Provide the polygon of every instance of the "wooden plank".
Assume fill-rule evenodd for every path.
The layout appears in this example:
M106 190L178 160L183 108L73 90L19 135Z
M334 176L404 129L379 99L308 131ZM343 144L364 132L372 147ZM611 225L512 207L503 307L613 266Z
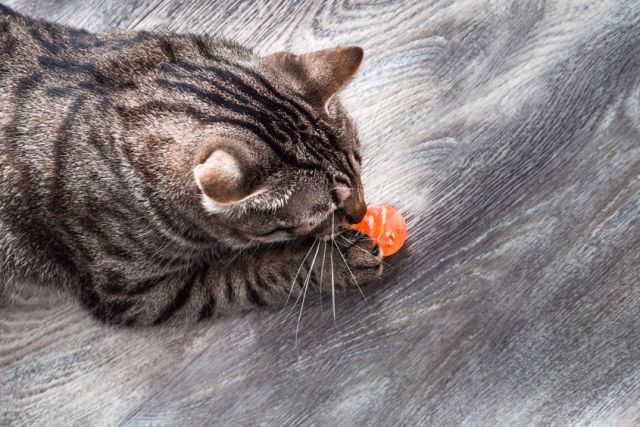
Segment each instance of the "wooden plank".
M411 231L407 248L389 261L384 283L366 290L368 304L356 295L338 302L336 322L315 300L305 310L296 348L294 338L295 316L261 312L183 328L113 329L96 323L64 296L33 294L0 297L0 424L159 424L163 425L398 424L580 424L631 425L640 423L640 285L640 67L640 8L635 1L575 1L276 2L80 1L50 3L33 0L14 0L6 3L22 12L99 31L124 28L207 33L236 38L263 52L284 49L303 51L338 44L361 44L368 54L362 71L344 95L358 122L365 147L365 184L370 202L396 205L406 213Z

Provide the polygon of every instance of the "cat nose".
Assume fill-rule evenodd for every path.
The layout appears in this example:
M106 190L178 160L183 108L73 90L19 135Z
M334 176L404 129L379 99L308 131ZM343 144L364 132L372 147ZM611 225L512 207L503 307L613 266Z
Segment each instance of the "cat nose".
M367 207L366 203L364 199L362 187L358 185L352 193L351 197L347 200L343 208L347 221L352 224L356 224L362 221L365 216L367 211Z

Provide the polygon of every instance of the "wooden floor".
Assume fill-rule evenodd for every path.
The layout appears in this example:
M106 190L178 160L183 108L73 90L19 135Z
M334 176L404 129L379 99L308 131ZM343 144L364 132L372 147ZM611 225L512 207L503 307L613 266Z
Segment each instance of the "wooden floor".
M334 322L326 301L306 305L295 346L296 313L257 313L176 329L110 329L95 322L75 303L63 295L0 296L0 425L459 425L638 425L640 421L640 4L636 1L517 1L497 0L277 2L144 0L125 2L98 0L3 0L22 13L95 30L137 29L205 33L235 38L264 53L284 49L300 52L340 44L360 44L367 54L362 71L344 96L359 125L365 148L365 185L370 203L386 203L399 207L410 221L409 245L389 262L384 282L366 291L368 303L358 295L339 301Z

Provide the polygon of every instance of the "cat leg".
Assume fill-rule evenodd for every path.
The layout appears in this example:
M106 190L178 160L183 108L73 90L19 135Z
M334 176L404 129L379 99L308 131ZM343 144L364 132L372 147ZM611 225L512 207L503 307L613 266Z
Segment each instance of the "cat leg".
M316 240L307 244L290 245L284 248L250 252L230 258L194 264L189 268L172 272L152 273L135 280L122 274L111 271L97 274L83 286L82 300L100 320L113 324L140 325L158 324L170 321L198 320L245 310L255 307L282 307L285 303L297 300L303 291L311 293L320 290L325 292L344 293L365 285L379 277L382 271L382 261L378 248L370 241L352 232L333 241Z

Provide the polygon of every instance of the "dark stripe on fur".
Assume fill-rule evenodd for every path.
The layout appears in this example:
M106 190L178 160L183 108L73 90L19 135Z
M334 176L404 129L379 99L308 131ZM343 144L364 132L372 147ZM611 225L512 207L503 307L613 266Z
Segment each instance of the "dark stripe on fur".
M57 133L57 137L53 144L54 151L53 156L52 178L49 193L49 210L52 212L62 212L64 207L63 202L65 198L61 193L63 189L63 177L65 166L66 148L68 144L68 134L73 122L77 117L78 113L85 103L85 97L80 95L69 108L66 113L65 118L60 127Z
M191 276L177 293L173 300L156 319L153 323L158 324L165 322L178 310L184 306L188 301L195 283L198 278L202 279L203 275L203 269L195 270Z
M232 277L228 277L224 272L221 276L224 277L224 282L223 282L226 301L229 304L233 303L235 298L234 282Z
M203 306L200 311L198 316L198 320L203 320L209 318L213 316L216 304L216 300L212 289L210 289L208 294L207 301Z
M257 306L263 307L267 305L266 303L257 291L255 287L257 280L257 276L255 270L251 268L252 272L247 274L252 277L245 278L245 288L247 297L249 301L252 305Z
M39 25L31 28L29 32L34 39L34 41L49 52L55 54L62 52L64 48L57 39L52 42L47 40L45 35L40 31L42 29L46 31L46 27L43 27Z

